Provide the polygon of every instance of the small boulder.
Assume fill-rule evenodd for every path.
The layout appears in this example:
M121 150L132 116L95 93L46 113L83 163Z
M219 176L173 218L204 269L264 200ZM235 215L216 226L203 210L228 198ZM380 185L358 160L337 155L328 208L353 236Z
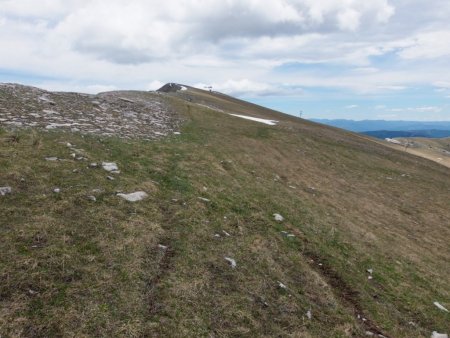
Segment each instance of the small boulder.
M448 335L449 334L445 334L439 333L437 331L433 331L431 337L432 338L449 338Z
M279 280L278 282L278 286L282 289L287 289L287 286L281 282Z
M230 263L230 265L233 269L236 268L237 264L235 260L231 258L227 257L224 257L224 259Z
M438 308L443 311L445 312L449 312L444 306L439 303L440 302L435 301L433 304Z
M8 186L4 187L0 187L0 195L3 196L8 195L6 194L11 194L12 192L12 188Z
M116 163L114 162L102 162L102 165L103 169L109 172L116 172L118 171L118 167Z
M281 222L284 221L284 217L281 215L277 213L275 213L273 214L275 221Z
M58 161L58 157L46 157L45 160L48 161Z
M148 197L148 194L146 192L142 191L137 191L139 192L129 193L130 194L119 193L116 195L130 202L135 202L140 201Z

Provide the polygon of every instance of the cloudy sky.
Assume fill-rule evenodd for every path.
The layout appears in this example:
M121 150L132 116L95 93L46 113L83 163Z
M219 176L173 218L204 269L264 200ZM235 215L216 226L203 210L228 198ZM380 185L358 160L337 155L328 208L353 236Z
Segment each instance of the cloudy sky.
M0 0L0 82L16 82L56 90L91 92L119 89L151 90L169 81L202 87L212 85L214 89L292 114L302 111L304 117L371 119L450 120L450 0L169 0Z

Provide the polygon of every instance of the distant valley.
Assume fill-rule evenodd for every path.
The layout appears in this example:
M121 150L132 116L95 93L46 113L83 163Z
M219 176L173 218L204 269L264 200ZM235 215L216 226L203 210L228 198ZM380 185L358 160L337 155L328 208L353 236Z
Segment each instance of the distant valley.
M415 137L438 138L450 137L450 121L397 121L375 120L360 120L362 121L339 119L334 120L324 119L312 119L312 121L360 133L380 139L402 137Z

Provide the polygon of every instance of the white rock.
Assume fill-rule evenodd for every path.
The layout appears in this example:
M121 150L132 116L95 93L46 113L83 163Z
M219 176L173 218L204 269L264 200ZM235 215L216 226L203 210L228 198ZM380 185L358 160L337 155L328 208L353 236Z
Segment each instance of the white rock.
M225 260L228 261L233 269L236 268L237 265L235 260L231 258L227 257L224 257Z
M58 161L58 157L46 157L45 160L48 161Z
M102 165L103 169L109 172L118 171L118 167L116 163L114 162L102 162Z
M308 310L306 314L307 317L310 321L312 318L312 314L311 310Z
M204 202L210 202L210 200L206 198L200 197L198 197L198 199Z
M88 197L87 195L87 199L94 202L96 201L96 197L92 195L89 195Z
M0 187L0 195L3 196L8 195L6 194L11 194L12 192L12 188L8 186L4 187Z
M280 281L276 281L278 282L278 286L283 289L287 289L287 286L281 282Z
M61 191L61 189L59 188L54 188L53 191L55 193L60 193Z
M431 337L432 338L449 338L448 335L449 334L445 334L439 333L437 331L433 331Z
M140 201L148 197L148 195L147 193L142 191L137 191L139 192L129 193L130 194L119 193L116 195L130 202L135 202Z
M367 271L369 274L373 274L373 269L367 269Z
M116 179L115 178L111 176L107 176L107 179L112 181Z
M449 312L445 307L436 301L437 302L432 303L441 310L447 312Z
M227 232L228 231L223 230L221 231L228 237L232 236Z
M94 162L92 163L90 163L89 167L93 168L97 168L98 166L98 164Z
M162 250L166 250L168 247L164 245L160 244L157 246Z
M280 222L284 221L284 217L281 215L277 213L274 213L273 215L275 220Z

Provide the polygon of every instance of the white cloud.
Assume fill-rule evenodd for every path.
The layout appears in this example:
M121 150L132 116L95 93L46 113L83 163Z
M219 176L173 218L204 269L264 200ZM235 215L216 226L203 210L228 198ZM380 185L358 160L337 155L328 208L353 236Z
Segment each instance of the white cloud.
M425 33L421 33L414 37L411 42L410 46L406 47L398 53L401 58L408 59L434 59L442 57L450 57L450 44L447 42L450 41L450 30L445 30L441 31L434 31Z
M314 87L350 91L356 95L393 95L400 90L405 91L414 86L450 82L446 71L450 66L450 46L449 2L444 0L429 0L426 4L421 0L230 0L224 1L202 0L164 1L148 0L41 0L38 7L35 0L0 0L0 69L13 73L29 75L29 83L61 90L100 91L106 89L156 89L166 82L195 83L212 83L215 89L234 95L257 96L282 96L305 95L303 90ZM441 86L444 96L450 86Z
M267 96L290 95L302 95L303 91L301 88L284 84L271 84L252 81L248 79L242 79L240 80L228 80L222 83L211 83L209 84L199 83L194 86L201 89L211 86L214 91L219 91L230 95L239 96Z
M155 91L164 86L165 83L157 80L155 80L148 84L148 85L146 89L149 90Z
M360 107L358 105L354 104L350 105L345 106L346 109L354 109Z
M409 112L428 113L439 113L443 111L443 109L442 107L434 106L423 106L419 107L393 108L389 109L389 111L394 112Z

